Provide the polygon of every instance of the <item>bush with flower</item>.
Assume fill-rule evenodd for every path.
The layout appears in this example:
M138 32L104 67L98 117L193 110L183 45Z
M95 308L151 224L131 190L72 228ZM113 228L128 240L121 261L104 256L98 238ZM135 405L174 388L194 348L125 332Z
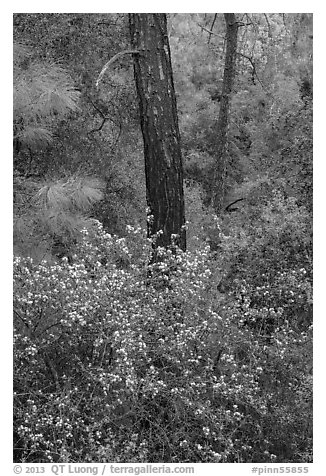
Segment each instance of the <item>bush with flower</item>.
M304 379L301 387L296 379L307 374L304 365L298 370L296 360L308 338L305 334L299 342L290 334L275 329L272 344L264 347L250 328L241 325L238 308L215 290L221 276L207 245L185 254L179 250L159 250L160 259L149 266L152 244L140 228L128 227L126 238L118 238L105 232L99 222L93 222L93 226L83 232L83 237L70 265L65 258L55 263L16 257L14 261L14 280L15 284L14 317L15 341L14 376L15 460L26 462L69 462L92 461L141 462L220 462L283 461L283 448L278 449L273 416L288 436L295 426L304 402L309 400L309 381ZM307 450L301 436L294 435L289 450L294 461ZM285 402L281 405L280 387L286 381ZM295 410L289 405L293 397L300 402Z
M225 312L233 317L233 322L237 322L240 329L248 329L257 343L258 359L263 370L260 385L261 390L268 400L268 411L262 427L265 435L269 434L269 451L274 454L276 461L311 461L312 435L312 240L311 214L303 205L292 196L288 197L282 187L282 181L263 180L247 185L247 205L241 210L241 214L218 221L215 226L218 233L219 248L223 251L217 258L217 263L223 262L224 273L218 288L225 292L226 299Z

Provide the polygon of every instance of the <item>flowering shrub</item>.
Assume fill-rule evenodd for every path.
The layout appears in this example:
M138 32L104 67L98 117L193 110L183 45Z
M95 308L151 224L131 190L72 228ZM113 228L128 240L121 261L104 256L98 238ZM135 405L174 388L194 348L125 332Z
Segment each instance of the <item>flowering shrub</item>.
M27 462L76 462L85 461L148 462L219 462L284 461L286 456L293 461L309 461L309 403L310 383L307 372L308 358L299 360L308 353L308 335L275 330L269 346L263 346L257 336L239 322L239 307L226 301L215 289L219 278L208 247L185 253L160 250L160 261L147 266L152 246L141 229L129 227L125 239L106 234L98 222L92 229L84 230L83 238L71 264L65 259L55 264L16 257L14 261L15 298L14 302L15 344L14 374L15 460ZM307 418L302 417L302 410L307 411Z
M278 188L269 192L263 202L255 194L258 190L252 190L248 198L249 206L242 211L242 216L225 220L219 232L219 246L223 250L224 268L228 270L223 280L223 287L230 292L238 303L241 321L253 324L260 331L272 330L290 321L291 326L304 330L312 324L312 253L311 218L305 207L299 205L293 197L286 198ZM261 195L263 189L259 188Z

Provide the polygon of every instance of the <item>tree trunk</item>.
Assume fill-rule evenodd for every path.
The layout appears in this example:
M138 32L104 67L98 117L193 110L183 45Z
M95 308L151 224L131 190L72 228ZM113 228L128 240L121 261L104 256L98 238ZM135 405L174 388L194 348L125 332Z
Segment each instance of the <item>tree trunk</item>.
M225 188L227 161L226 159L227 149L227 136L229 120L229 113L232 90L235 74L236 55L238 27L237 21L234 13L225 13L224 16L226 24L226 51L224 71L222 91L217 128L217 147L215 164L213 177L212 194L212 206L218 215L222 211L225 194Z
M186 250L185 217L183 187L183 172L176 102L173 80L170 52L167 30L166 14L129 14L130 29L132 48L138 51L134 56L134 71L137 91L139 100L141 125L144 146L147 203L149 212L152 218L148 220L148 236L151 237L161 231L154 247L161 246L167 248L174 244L178 245L182 250Z

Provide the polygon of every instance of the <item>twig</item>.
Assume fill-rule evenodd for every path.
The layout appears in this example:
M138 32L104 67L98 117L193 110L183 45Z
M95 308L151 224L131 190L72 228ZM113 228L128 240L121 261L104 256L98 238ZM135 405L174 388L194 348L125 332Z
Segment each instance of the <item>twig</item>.
M118 19L112 22L108 21L101 21L96 24L98 25L113 26L117 26L118 22Z
M19 318L27 328L28 329L30 329L30 326L29 325L25 320L16 309L13 309L14 312Z
M101 116L102 118L102 122L99 128L93 129L87 133L90 133L88 134L101 131L103 127L107 120L109 120L117 127L119 127L119 136L121 132L121 120L118 124L111 116L107 115L105 115L103 111L92 101L90 101L93 106Z
M119 142L122 131L122 124L120 121L119 127L119 131L115 140L112 146L111 146L113 150L117 145L118 143Z
M214 25L217 18L217 13L215 13L214 18L212 22L212 24L210 28L211 31L209 33L208 42L207 42L209 45L210 41L211 38Z
M238 202L245 200L244 198L239 198L241 199L238 199L234 201L225 207L225 211L229 213L237 210L239 208L233 208L235 209L230 208L230 207Z
M237 22L237 23L239 27L246 26L250 26L254 24L250 22L248 22L250 23Z
M90 131L87 133L90 134L96 132L100 132L102 129L107 120L110 120L119 130L116 138L114 141L113 145L111 145L112 149L116 147L119 141L122 131L122 124L121 117L119 122L117 122L110 116L105 115L92 101L90 101L94 108L99 112L102 117L102 121L101 125L97 128Z
M253 69L253 75L255 75L260 84L265 91L265 87L259 77L256 70L256 66L254 62L251 57L248 56L242 53L238 52L236 54L248 60L250 63Z
M266 22L268 26L269 37L271 38L273 37L270 23L268 18L266 14L267 13L262 14L264 15Z
M224 40L225 40L225 36L214 32L205 27L199 23L196 24L203 30L207 32L211 35L219 37L223 39Z

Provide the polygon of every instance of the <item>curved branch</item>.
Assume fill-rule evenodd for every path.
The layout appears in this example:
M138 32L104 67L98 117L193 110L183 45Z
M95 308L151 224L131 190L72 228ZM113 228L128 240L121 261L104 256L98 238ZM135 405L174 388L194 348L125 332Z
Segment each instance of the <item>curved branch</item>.
M100 132L102 129L104 125L108 119L109 118L104 117L100 126L98 127L100 128L93 129L88 132L89 134L97 132Z
M230 207L238 202L245 200L243 199L245 198L239 198L241 199L238 199L234 201L228 205L227 206L225 209L226 212L229 213L233 212L238 210L238 208L230 208Z
M110 65L122 56L128 54L139 54L141 53L137 50L126 50L119 53L118 53L114 56L105 64L100 73L96 81L96 86L98 89L99 84L103 77L106 71Z

